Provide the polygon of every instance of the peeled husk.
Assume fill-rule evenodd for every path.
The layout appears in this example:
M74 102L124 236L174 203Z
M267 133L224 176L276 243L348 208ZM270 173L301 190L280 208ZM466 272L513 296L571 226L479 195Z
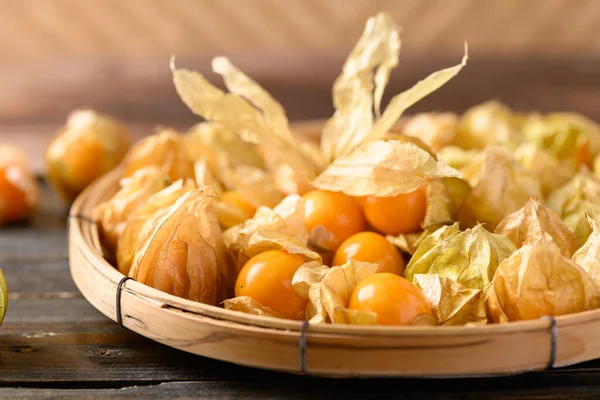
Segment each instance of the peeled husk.
M536 319L546 316L556 316L584 311L597 308L600 304L600 299L593 281L585 270L575 263L562 255L558 247L548 234L536 240L526 244L502 262L486 295L488 315L495 322L504 322Z
M280 190L277 185L273 175L259 168L247 165L239 165L233 168L223 167L221 170L221 179L225 187L229 190L236 190L245 201L257 208L261 206L273 207L280 203L285 196Z
M242 224L234 226L223 233L223 240L228 253L234 265L239 265L239 260L245 258L242 252L253 234L259 231L272 231L293 238L302 243L307 244L308 235L304 222L304 201L299 195L289 195L279 204L272 209L265 207L260 207L256 212L253 218L249 219Z
M413 284L422 291L433 312L438 325L448 325L483 324L487 323L487 318L484 291L480 289L470 289L451 279L435 274L416 274L413 278Z
M519 130L518 122L509 108L502 104L496 101L488 101L469 109L461 118L454 137L452 143L466 150L475 149L483 149L488 146L493 145L508 145L518 136Z
M215 193L209 186L185 194L157 221L155 226L147 232L136 252L129 276L140 282L170 294L207 304L214 305L231 296L236 276L227 264L227 260L219 226L212 205Z
M117 249L117 244L124 231L129 217L134 211L148 200L152 195L166 187L168 184L168 179L158 168L152 167L146 167L137 171L131 176L127 178L123 178L120 183L121 189L110 199L94 208L93 213L93 218L97 221L103 242L110 254L114 254Z
M321 323L330 322L334 324L351 324L372 325L376 324L376 314L354 310L346 308L350 296L356 285L365 278L375 273L379 267L377 264L366 263L353 260L349 260L343 265L330 268L326 271L319 265L313 264L313 274L311 279L315 278L308 291L309 303L306 310L306 318L311 323ZM298 293L306 293L305 287L298 289L300 278L294 277L295 287ZM308 274L307 271L299 269L296 274L302 274L305 278Z
M185 143L181 135L177 131L170 129L162 129L157 133L147 137L136 143L127 154L123 161L124 175L126 177L131 175L136 171L146 166L154 166L160 169L172 182L182 179L194 179L194 164L188 154Z
M277 312L268 307L262 305L257 301L250 297L246 296L239 296L233 298L224 300L222 303L225 309L265 317L271 317L285 319L289 319L288 316Z
M465 231L458 232L456 225L441 228L422 242L405 269L405 277L412 282L415 274L438 274L442 277L451 279L470 289L483 289L491 282L500 263L515 251L515 246L507 237L489 232L481 224Z
M64 199L70 202L93 181L114 168L120 163L129 149L131 143L128 133L121 123L109 117L90 110L76 110L70 114L64 127L62 127L48 147L45 155L47 171L47 176L52 185Z
M471 227L478 223L484 223L489 230L494 230L499 222L509 214L523 207L530 198L541 199L543 198L539 181L517 164L507 150L495 147L488 147L469 164L462 169L465 178L473 188L459 214L459 220L464 227Z
M146 236L147 232L155 226L157 222L170 208L183 195L196 189L195 181L189 180L180 180L157 192L151 196L128 216L124 229L118 240L117 247L117 264L119 271L125 275L128 275L130 269L136 252L140 244L142 237Z
M198 187L207 186L211 186L219 196L223 192L223 188L221 183L210 166L206 158L200 157L195 160L194 167L195 180Z
M40 196L40 192L38 183L30 168L26 155L19 149L13 146L7 145L0 145L0 177L7 181L2 183L2 186L9 185L22 193L23 197L11 195L12 190L7 189L8 193L4 193L0 190L0 224L16 222L30 218L37 208Z
M406 135L418 138L420 139L435 151L439 151L446 146L451 143L456 133L458 119L455 113L436 113L432 112L418 114L410 119L403 128L402 132Z
M575 252L571 259L587 272L591 278L597 290L600 292L600 221L597 214L586 214L586 219L592 230L592 231L587 240L582 247Z
M202 122L195 125L182 137L190 159L195 162L201 159L206 160L210 168L216 171L224 164L232 166L243 165L247 165L262 168L264 167L264 161L258 149L255 145L242 141L238 135L222 126L206 122Z
M461 174L441 161L437 161L431 154L410 141L383 140L373 142L359 149L347 157L337 159L320 175L312 183L319 189L343 193L353 196L371 196L384 197L411 192L421 187L430 179L444 177L461 177Z
M438 155L439 159L443 161L451 167L460 170L467 165L471 163L476 156L480 153L478 150L465 150L459 147L455 146L446 146L440 150Z
M568 228L574 231L580 222L585 222L585 212L600 212L600 181L593 174L586 170L583 170L572 178L569 182L552 192L547 201L548 206L561 216L563 221Z
M519 248L523 246L527 242L538 239L546 234L550 235L561 251L564 256L570 258L579 247L578 239L573 232L564 224L556 213L535 200L530 199L523 208L505 217L498 225L495 232L507 237Z

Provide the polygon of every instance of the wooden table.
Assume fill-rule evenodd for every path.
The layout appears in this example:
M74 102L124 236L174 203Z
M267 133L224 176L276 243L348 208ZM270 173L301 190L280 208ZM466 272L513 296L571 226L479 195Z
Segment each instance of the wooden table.
M70 276L66 248L66 210L46 188L43 207L31 224L0 229L0 264L8 281L10 295L8 313L0 331L0 398L20 399L39 398L75 398L79 399L116 398L191 398L195 397L260 399L281 398L323 398L395 397L402 395L413 398L493 398L497 399L520 398L532 399L565 398L591 399L600 397L600 359L569 368L530 373L512 377L450 380L390 379L351 380L323 379L251 369L192 355L161 345L120 327L91 306L78 291Z

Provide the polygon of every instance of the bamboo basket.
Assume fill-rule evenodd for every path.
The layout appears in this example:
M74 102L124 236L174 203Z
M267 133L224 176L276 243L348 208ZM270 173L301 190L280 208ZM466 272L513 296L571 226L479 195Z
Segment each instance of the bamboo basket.
M505 375L570 365L600 357L600 310L538 320L481 326L403 327L333 325L308 325L301 322L249 315L191 301L167 294L132 280L123 283L119 295L116 288L124 276L104 259L96 225L89 217L94 206L107 199L117 191L121 170L115 170L98 180L84 191L72 205L69 232L69 254L71 274L80 291L93 306L116 322L118 305L123 326L157 342L198 355L248 366L283 371L333 377L452 377ZM296 130L314 137L315 122L296 126Z

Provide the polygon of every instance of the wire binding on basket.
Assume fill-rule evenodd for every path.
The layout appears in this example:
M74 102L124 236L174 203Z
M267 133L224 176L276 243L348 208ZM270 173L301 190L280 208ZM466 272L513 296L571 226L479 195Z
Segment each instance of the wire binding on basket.
M300 371L303 375L307 373L306 366L306 361L307 339L307 332L309 324L308 320L303 320L302 323L300 333L299 348Z
M123 327L121 308L121 297L122 287L125 282L132 279L131 277L124 276L119 282L116 289L116 315L117 323L121 326Z
M546 319L550 321L550 327L549 325L551 337L550 355L548 363L546 369L553 368L556 361L557 354L558 334L558 329L556 321L553 316L545 316L541 319Z

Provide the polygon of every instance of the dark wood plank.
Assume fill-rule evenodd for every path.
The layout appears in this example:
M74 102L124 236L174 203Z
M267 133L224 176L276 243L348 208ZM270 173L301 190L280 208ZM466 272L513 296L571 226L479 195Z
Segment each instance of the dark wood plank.
M7 313L3 324L22 324L26 323L35 324L39 323L50 324L72 323L95 322L105 322L109 319L95 309L89 302L76 294L69 297L78 296L75 298L43 298L48 296L40 296L40 298L10 299Z
M54 261L34 260L18 261L6 261L1 264L2 270L7 281L11 298L21 298L29 296L38 295L64 293L79 294L78 290L70 276L68 261L64 258Z

